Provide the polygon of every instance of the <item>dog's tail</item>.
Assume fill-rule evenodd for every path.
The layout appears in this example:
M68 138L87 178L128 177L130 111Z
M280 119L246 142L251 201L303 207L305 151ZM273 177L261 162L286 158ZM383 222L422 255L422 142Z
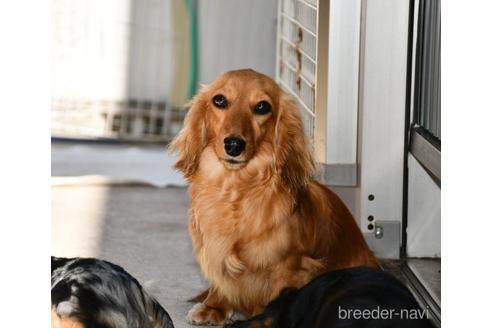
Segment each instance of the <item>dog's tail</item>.
M145 304L147 313L149 317L151 325L151 328L174 328L174 326L171 318L165 309L151 296L147 292L143 291Z

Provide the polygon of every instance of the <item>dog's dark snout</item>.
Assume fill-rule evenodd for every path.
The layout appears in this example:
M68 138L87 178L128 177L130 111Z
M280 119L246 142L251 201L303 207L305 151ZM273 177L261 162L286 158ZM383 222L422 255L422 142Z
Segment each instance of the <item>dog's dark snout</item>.
M246 143L242 138L234 137L226 137L224 140L224 148L227 154L231 156L235 157L241 154L244 150L245 149Z

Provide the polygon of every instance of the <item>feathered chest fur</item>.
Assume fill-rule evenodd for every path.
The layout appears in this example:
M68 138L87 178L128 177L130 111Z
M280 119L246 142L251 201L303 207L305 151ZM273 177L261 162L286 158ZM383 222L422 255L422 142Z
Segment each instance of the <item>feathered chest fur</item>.
M254 162L251 169L235 172L225 171L213 156L208 158L205 152L201 167L190 183L189 191L191 200L189 217L190 230L195 254L204 274L212 285L220 281L223 285L224 279L231 278L236 282L249 273L261 273L276 264L291 247L290 232L294 227L294 200L290 194L279 185L269 171L255 169Z

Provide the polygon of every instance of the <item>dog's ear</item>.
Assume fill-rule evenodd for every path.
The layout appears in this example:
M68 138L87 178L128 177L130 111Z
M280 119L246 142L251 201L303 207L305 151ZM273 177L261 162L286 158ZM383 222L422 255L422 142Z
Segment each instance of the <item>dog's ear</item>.
M289 95L282 91L279 101L279 111L276 119L274 144L275 162L275 169L282 179L285 185L287 185L291 192L297 192L306 186L314 173L315 169L315 165L311 151L311 147L304 132L301 116L295 100Z
M206 101L204 97L206 86L202 86L200 92L189 102L189 109L184 120L183 128L169 145L171 152L178 154L178 159L176 162L174 167L182 172L186 178L192 177L198 167L200 155L205 147L207 140L205 113L206 113Z

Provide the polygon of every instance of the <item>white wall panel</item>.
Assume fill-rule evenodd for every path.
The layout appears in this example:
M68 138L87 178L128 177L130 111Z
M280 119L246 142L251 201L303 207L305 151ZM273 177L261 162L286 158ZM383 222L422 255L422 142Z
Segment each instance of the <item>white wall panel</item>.
M328 98L326 132L326 164L353 164L354 171L357 158L357 132L359 68L361 0L330 0L330 8L328 66Z
M369 232L367 218L372 215L376 221L380 220L397 221L401 222L402 210L405 108L406 85L409 1L368 0L363 2L364 8L363 44L361 76L360 111L362 124L360 141L361 159L360 185L361 189L361 227L365 232ZM373 195L374 199L370 200L368 195Z
M207 0L198 2L199 46L200 50L199 65L199 79L201 83L210 83L222 72L234 69L251 68L273 77L275 73L276 29L277 0Z

